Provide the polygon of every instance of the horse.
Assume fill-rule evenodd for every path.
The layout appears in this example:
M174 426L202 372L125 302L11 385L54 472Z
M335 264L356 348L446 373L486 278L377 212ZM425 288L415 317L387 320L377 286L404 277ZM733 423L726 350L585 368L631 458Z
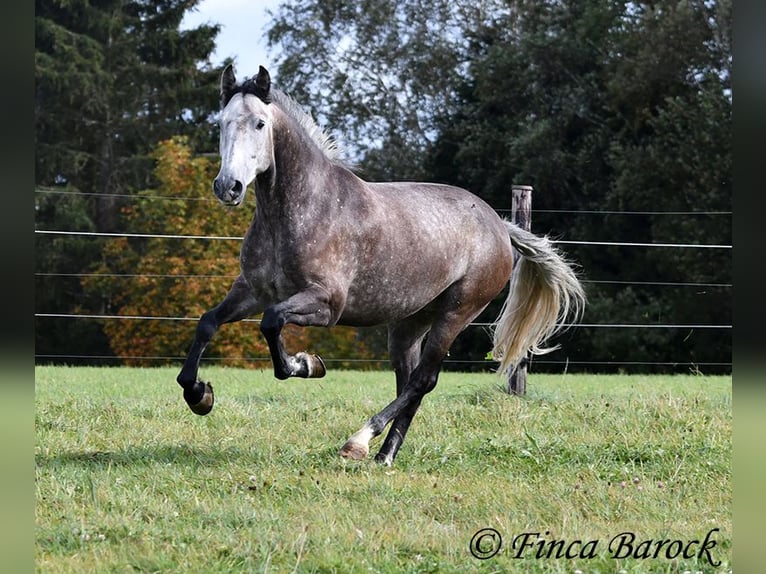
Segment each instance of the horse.
M226 206L239 206L252 182L256 198L255 214L241 244L240 272L222 302L200 316L189 352L177 379L190 410L199 415L210 413L214 403L213 385L198 378L200 358L220 326L262 313L260 329L268 345L275 378L282 380L290 377L317 378L326 375L325 362L317 355L304 351L291 354L283 347L281 332L286 323L301 326L387 326L389 359L395 375L396 397L355 432L341 448L339 455L360 461L369 455L369 442L392 424L374 461L391 466L425 395L435 388L443 362L455 337L511 282L508 295L492 331L492 358L500 362L498 372L507 372L527 355L547 352L544 343L562 328L561 322L571 314L579 318L585 302L584 292L573 267L546 236L537 236L501 218L484 200L466 190L445 184L412 182L366 182L341 161L337 145L293 99L272 85L268 71L261 65L256 76L238 82L231 64L223 70L220 83L220 147L221 167L211 186L216 197Z

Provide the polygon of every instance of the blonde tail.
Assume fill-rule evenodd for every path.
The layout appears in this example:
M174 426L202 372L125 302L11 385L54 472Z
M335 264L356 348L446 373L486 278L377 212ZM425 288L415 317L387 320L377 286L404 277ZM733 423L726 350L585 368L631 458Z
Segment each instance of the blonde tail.
M551 336L563 329L561 323L572 314L574 322L580 318L585 304L585 293L571 266L546 237L539 237L511 223L506 222L512 244L520 255L511 278L510 291L494 326L492 358L500 361L499 374L514 368L527 353L543 354L554 350L558 347L545 348L541 347Z

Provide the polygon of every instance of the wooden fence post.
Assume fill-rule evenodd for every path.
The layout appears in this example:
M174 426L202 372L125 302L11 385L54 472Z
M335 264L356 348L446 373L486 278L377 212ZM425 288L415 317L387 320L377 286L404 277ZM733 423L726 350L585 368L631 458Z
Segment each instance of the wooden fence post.
M531 196L533 188L525 185L512 185L512 198L511 217L512 221L520 227L527 231L531 231ZM516 368L512 373L507 372L506 392L510 394L524 395L526 392L527 368L529 360L527 355L519 363ZM518 253L514 255L518 258Z

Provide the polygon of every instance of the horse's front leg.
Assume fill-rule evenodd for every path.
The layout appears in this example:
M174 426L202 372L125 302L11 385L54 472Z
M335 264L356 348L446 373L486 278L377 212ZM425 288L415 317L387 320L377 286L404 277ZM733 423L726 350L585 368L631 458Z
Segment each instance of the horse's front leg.
M197 325L195 337L182 369L177 377L177 382L183 389L184 398L192 411L200 415L206 415L212 410L214 402L213 388L210 384L198 379L198 373L200 360L206 347L221 325L242 320L263 310L254 294L245 280L239 276L222 302L217 306L203 314Z
M264 313L261 324L261 330L268 344L273 364L275 377L282 380L291 377L316 378L322 377L327 373L324 363L318 355L311 355L303 351L291 356L284 348L281 335L283 327L289 323L301 326L319 326L326 327L334 325L338 319L342 305L339 297L332 297L325 289L318 287L311 287L294 295L282 302L267 309Z

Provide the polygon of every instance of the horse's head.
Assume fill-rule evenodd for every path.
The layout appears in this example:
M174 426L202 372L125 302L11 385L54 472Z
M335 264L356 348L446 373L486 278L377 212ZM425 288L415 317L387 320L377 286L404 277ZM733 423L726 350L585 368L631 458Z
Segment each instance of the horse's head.
M238 205L244 200L247 186L261 173L269 169L273 162L272 111L270 104L270 77L268 71L261 66L258 75L253 79L246 79L242 84L238 84L232 66L228 65L223 71L221 81L220 151L221 159L221 168L213 183L214 192L221 202L227 205Z

